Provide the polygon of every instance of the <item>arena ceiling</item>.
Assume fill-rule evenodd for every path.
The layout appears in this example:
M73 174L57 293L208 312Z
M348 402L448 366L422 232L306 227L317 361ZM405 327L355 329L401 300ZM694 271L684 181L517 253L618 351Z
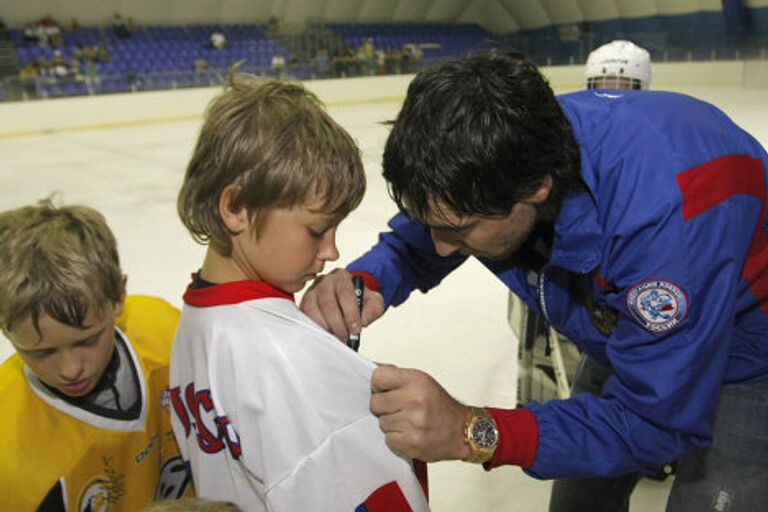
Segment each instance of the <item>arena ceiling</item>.
M19 26L48 14L62 21L77 17L81 24L105 24L117 12L142 24L261 23L273 16L287 27L301 27L309 21L332 22L475 22L498 34L562 24L648 16L685 14L701 11L722 11L721 0L66 0L3 0L0 15L9 26ZM768 7L768 0L723 0L743 3L745 7Z
M272 6L277 16L287 21L298 21L307 17L324 21L340 20L366 22L389 21L476 22L496 33L506 33L518 30L531 29L553 25L621 18L682 14L700 11L717 11L722 9L720 0L331 0L323 3L312 0L294 0L285 2L275 2ZM753 0L754 4L762 0ZM768 4L768 0L761 2Z

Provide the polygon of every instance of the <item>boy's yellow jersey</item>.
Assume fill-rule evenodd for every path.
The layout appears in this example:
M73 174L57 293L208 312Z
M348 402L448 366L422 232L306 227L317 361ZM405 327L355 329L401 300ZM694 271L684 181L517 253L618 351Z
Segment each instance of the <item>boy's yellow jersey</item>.
M136 419L122 420L95 414L68 403L46 389L31 374L17 353L0 365L0 410L3 414L2 447L0 451L0 510L23 512L37 510L78 512L137 511L156 499L173 498L191 494L191 480L180 456L170 425L168 391L168 365L171 345L179 316L179 311L163 300L145 296L129 296L126 300L124 312L117 320L118 334L125 341L140 379L141 412Z

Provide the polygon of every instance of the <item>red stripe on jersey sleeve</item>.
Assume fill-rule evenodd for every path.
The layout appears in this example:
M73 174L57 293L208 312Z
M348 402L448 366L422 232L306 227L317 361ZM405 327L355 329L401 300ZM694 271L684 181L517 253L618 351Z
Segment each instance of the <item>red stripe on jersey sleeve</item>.
M396 481L392 481L375 490L364 502L355 509L356 512L412 512L412 509Z

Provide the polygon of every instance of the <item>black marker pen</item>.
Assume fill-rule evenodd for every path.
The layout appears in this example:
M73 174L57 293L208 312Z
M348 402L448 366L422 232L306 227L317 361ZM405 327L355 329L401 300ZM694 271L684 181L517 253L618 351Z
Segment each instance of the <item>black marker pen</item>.
M352 278L356 299L359 311L362 312L363 302L363 295L364 285L362 277L353 274ZM355 351L358 351L360 343L360 334L354 334L350 333L346 344Z

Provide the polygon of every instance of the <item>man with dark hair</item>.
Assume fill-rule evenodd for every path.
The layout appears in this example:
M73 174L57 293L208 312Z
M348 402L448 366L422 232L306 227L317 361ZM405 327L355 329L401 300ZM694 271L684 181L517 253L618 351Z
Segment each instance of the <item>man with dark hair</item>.
M764 477L768 471L768 267L768 220L766 216L766 153L759 143L711 104L669 92L588 90L556 97L536 67L517 51L495 51L450 62L416 75L385 147L383 169L392 196L402 212L392 219L377 245L346 268L324 276L304 295L302 310L342 340L406 299L415 288L427 292L470 256L477 258L533 310L611 372L599 396L586 393L509 410L466 406L453 398L430 376L418 370L383 366L373 373L371 406L391 447L410 457L428 461L459 459L483 464L486 469L512 463L536 478L558 478L550 510L626 510L638 476L677 458L678 469L667 510L700 511L716 504L746 511L768 501ZM362 314L356 306L349 272L363 276L366 285Z

